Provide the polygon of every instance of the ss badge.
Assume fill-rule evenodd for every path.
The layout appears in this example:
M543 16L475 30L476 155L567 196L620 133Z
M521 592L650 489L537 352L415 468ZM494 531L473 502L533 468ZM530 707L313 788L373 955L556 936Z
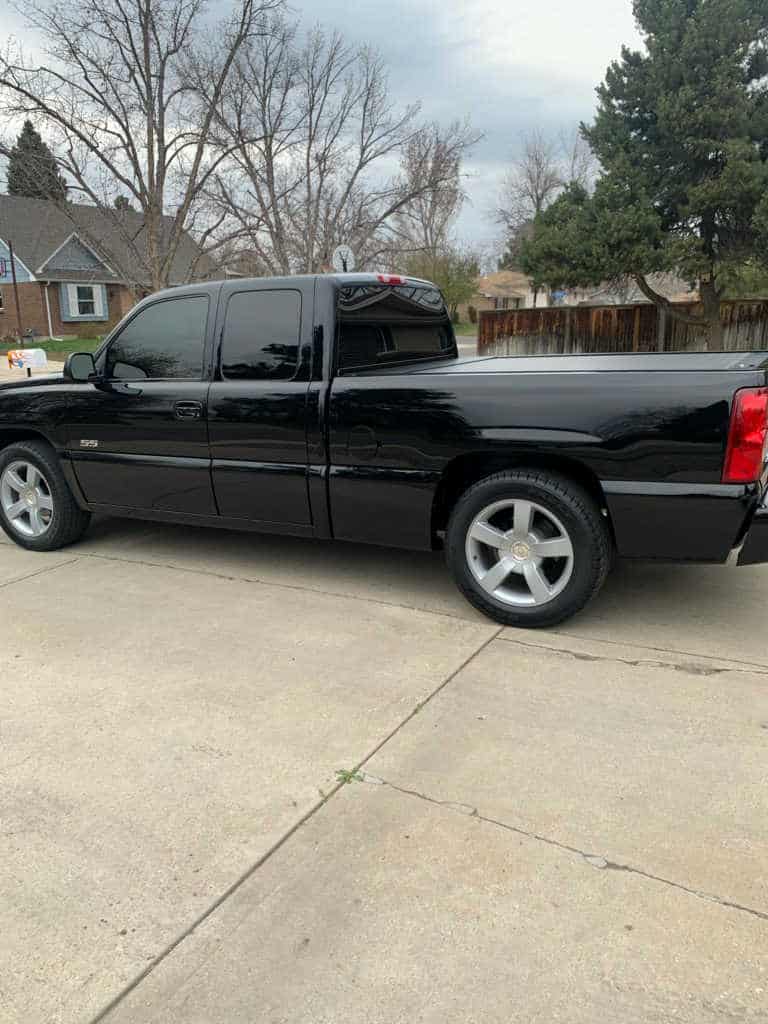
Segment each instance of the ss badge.
M99 444L98 440L92 439L80 439L80 448L98 448Z

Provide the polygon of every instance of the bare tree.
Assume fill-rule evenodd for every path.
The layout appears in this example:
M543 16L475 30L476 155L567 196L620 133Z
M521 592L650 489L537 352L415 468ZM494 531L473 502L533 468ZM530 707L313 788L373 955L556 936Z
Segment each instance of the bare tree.
M559 140L563 183L574 183L579 185L589 192L592 192L599 167L597 159L582 134L578 127L569 132L565 131L560 133Z
M451 230L466 198L462 185L462 157L466 148L477 142L478 136L472 136L468 122L454 122L444 132L438 124L427 125L409 141L403 152L402 169L408 191L414 196L402 208L394 220L395 243L401 255L407 259L412 255L425 255L432 258L449 247ZM430 187L430 182L437 180L445 182L440 188Z
M338 33L328 34L316 27L301 43L296 26L277 18L269 34L249 41L237 57L233 87L220 104L216 128L219 151L226 154L208 189L230 233L239 232L241 248L251 253L251 259L272 273L315 272L326 270L334 247L343 242L353 246L359 267L374 265L393 245L397 230L395 218L418 201L449 194L456 205L457 167L470 141L468 130L455 126L443 134L433 126L419 126L416 104L396 111L389 95L386 71L379 55L369 48L351 48Z
M217 27L208 22L205 0L72 0L64 6L52 0L31 0L22 11L45 40L45 61L30 61L17 49L0 58L0 107L7 116L29 116L45 125L56 156L69 180L70 199L78 194L110 216L135 265L119 268L127 279L154 289L166 286L185 231L195 228L203 248L224 243L220 233L223 217L202 202L207 186L229 155L228 149L211 147L211 130L217 111L231 87L240 51L268 32L265 15L280 6L281 0L238 0L230 17ZM140 220L113 204L120 194L141 214ZM77 207L67 207L75 218Z
M522 152L503 179L496 216L509 232L527 222L532 220L554 200L564 186L564 175L560 149L555 142L548 139L537 129L522 136Z

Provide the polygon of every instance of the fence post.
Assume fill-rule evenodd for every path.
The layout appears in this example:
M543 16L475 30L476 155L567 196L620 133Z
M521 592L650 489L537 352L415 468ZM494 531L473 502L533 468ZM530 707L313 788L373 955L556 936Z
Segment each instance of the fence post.
M638 304L635 309L634 321L633 338L632 346L633 352L638 352L639 348L640 328L641 310Z
M666 331L666 319L667 321L666 311L663 307L659 307L657 322L657 351L662 352L665 350Z

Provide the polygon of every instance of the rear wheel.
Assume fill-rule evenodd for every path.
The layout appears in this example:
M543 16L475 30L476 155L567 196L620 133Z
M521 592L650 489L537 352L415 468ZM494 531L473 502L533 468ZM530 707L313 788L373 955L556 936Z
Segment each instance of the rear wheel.
M506 625L534 628L554 625L577 613L598 593L610 568L612 547L608 529L598 506L587 492L565 477L533 470L518 470L498 473L472 486L458 501L451 516L446 537L447 559L456 583L470 602L491 618Z
M0 525L6 534L20 546L33 550L47 551L62 547L79 539L89 524L90 514L79 508L65 479L55 452L46 442L20 441L0 451Z

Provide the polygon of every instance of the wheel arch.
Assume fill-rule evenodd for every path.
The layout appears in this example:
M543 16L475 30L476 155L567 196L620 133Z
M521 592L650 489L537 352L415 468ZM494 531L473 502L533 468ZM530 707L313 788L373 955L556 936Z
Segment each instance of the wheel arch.
M20 441L44 441L59 453L56 445L43 429L21 426L16 427L4 424L0 426L0 450L5 448L14 443Z
M466 453L453 459L445 467L433 498L431 526L433 547L438 548L442 546L442 535L446 528L453 508L460 497L470 486L497 472L522 469L549 470L567 478L578 484L593 497L605 516L612 536L613 532L604 492L598 478L590 468L583 463L565 456L508 454L496 452Z

